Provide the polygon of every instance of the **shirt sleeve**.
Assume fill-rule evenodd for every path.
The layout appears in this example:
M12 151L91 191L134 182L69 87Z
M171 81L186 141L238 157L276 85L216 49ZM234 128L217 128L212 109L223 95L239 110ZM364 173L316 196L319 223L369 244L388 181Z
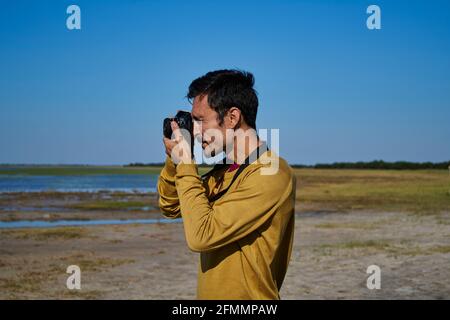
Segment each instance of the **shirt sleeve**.
M190 249L197 252L213 250L239 240L257 229L270 219L276 211L283 198L288 197L291 188L292 180L288 174L281 172L275 175L261 175L258 165L252 165L242 173L244 177L237 189L227 192L219 202L211 205L206 195L195 165L189 164L179 164L176 168L176 182L187 243Z
M168 218L179 218L181 215L180 208L180 204L175 184L176 167L171 158L167 156L166 159L165 164L162 170L158 179L157 189L159 194L159 206L162 211L163 215Z

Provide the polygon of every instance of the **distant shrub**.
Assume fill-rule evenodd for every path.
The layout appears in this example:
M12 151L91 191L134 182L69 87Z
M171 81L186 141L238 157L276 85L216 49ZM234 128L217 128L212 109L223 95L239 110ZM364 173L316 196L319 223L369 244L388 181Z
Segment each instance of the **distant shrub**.
M404 161L390 162L386 162L382 160L375 160L370 162L336 162L328 164L326 163L319 163L314 165L292 164L291 167L296 168L305 168L328 169L375 169L408 170L431 169L449 169L450 161L434 163L432 162L410 162ZM138 162L125 165L123 167L159 167L164 166L164 163L143 163ZM199 164L199 167L208 167L211 165Z
M297 168L305 168L328 169L378 169L407 170L430 169L449 169L450 161L434 163L432 162L410 162L404 161L390 162L386 162L382 160L376 160L369 162L336 162L329 164L321 163L313 165L292 165L292 167Z

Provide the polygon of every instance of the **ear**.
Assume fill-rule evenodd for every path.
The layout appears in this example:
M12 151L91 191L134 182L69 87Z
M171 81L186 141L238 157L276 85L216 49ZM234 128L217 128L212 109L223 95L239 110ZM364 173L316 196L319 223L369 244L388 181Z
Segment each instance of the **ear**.
M235 107L231 107L227 112L227 116L228 120L227 127L232 129L236 129L240 126L241 116L241 110Z

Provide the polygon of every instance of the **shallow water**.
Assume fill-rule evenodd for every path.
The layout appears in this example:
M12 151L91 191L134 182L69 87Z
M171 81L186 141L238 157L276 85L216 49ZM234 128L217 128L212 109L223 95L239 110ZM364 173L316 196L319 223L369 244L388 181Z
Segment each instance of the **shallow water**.
M152 175L135 174L127 175L117 175L112 174L108 175L82 175L52 176L38 176L16 175L0 175L0 193L11 192L36 192L49 191L72 192L87 192L110 191L133 192L155 192L158 175Z
M51 227L74 226L84 226L107 225L116 225L139 224L147 224L170 223L180 223L183 219L138 219L116 220L62 220L48 221L38 220L30 221L32 220L9 221L0 221L0 229L25 228L47 228Z

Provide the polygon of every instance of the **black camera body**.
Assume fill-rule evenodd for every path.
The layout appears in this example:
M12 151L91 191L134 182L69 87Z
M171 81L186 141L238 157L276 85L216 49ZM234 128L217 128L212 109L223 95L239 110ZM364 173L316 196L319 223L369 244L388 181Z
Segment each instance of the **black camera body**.
M172 138L172 134L171 121L175 121L178 125L180 129L184 129L189 132L190 136L186 141L190 141L191 151L192 156L193 154L194 139L193 130L193 120L190 112L183 111L178 111L174 118L165 118L163 124L163 134L166 138L170 139ZM184 137L187 138L189 137Z
M192 117L190 113L185 111L178 111L178 112L175 117L171 118L165 118L163 124L163 133L166 138L171 139L172 136L171 121L175 121L178 125L180 129L184 129L187 130L193 137L193 122Z

